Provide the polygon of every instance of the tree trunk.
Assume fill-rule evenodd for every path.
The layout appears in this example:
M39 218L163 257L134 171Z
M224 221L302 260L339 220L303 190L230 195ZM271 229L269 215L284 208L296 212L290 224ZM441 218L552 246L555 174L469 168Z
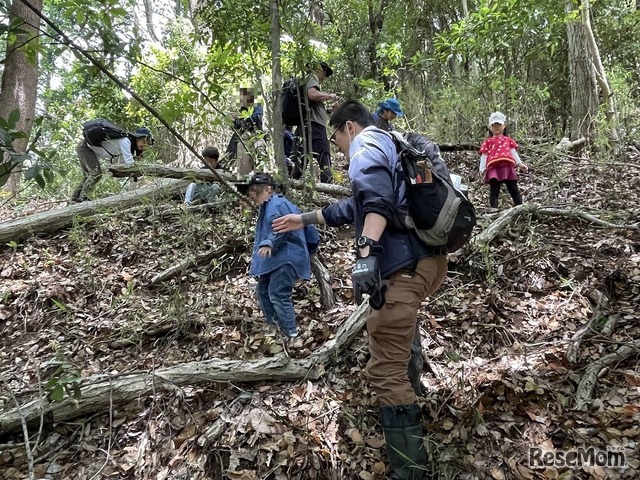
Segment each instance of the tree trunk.
M150 35L151 39L157 42L160 42L160 40L156 33L154 28L153 17L153 9L152 0L143 0L146 22L146 29Z
M220 382L252 382L270 380L288 380L317 379L323 375L326 367L329 363L336 360L340 351L349 345L362 329L367 319L368 302L363 302L339 328L334 337L306 358L293 359L283 354L251 361L214 359L193 362L157 369L152 372L141 372L118 375L106 378L102 375L85 379L80 386L81 395L80 399L66 398L59 402L50 402L47 397L35 399L17 408L0 412L0 433L5 434L21 429L22 419L29 425L36 425L42 416L46 422L58 422L95 412L104 411L113 406L124 404L144 396L175 390L182 386L205 384Z
M7 119L11 111L18 109L20 115L16 126L17 130L22 131L26 134L25 138L16 139L13 143L15 150L22 153L26 151L32 126L34 120L38 81L38 62L37 58L38 32L40 24L40 17L25 5L22 0L14 0L9 10L11 20L18 18L24 22L18 27L27 33L17 35L11 43L7 40L6 57L0 90L0 118ZM5 187L13 194L17 193L22 173L16 172L11 175ZM30 3L36 10L41 11L43 0L23 0Z
M271 105L271 116L272 134L274 149L274 153L278 170L284 183L287 184L288 170L284 158L283 129L281 112L282 104L282 92L280 88L282 84L281 57L281 45L280 40L281 34L279 10L278 9L278 0L270 0L271 29L271 44L272 66L272 85L273 91Z
M606 113L606 117L609 124L609 137L613 151L618 154L619 146L619 138L617 130L617 111L614 96L607 79L607 76L600 57L599 51L591 25L590 20L590 4L589 0L583 0L584 6L582 12L582 17L586 40L593 62L596 77L601 93L601 101L607 106Z
M151 185L120 195L116 195L93 201L79 203L66 207L47 211L21 218L0 223L0 244L35 234L53 232L72 223L75 218L92 216L106 210L123 209L149 201L150 199L170 196L177 193L186 188L189 182L185 180L166 180L157 185Z
M572 17L567 22L567 32L569 56L569 65L571 100L571 112L570 139L575 140L583 137L590 142L592 134L593 120L597 111L598 103L598 98L596 78L592 55L588 44L584 25L579 15L575 15L576 8L571 0L566 0L565 5L565 12Z

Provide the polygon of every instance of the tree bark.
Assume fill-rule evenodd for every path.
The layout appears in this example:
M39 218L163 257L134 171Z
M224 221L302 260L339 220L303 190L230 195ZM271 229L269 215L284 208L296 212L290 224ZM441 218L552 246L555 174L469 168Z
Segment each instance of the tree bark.
M280 87L282 83L281 58L281 45L280 40L281 36L280 19L278 5L278 0L270 0L271 32L272 79L272 89L273 87L272 100L270 103L272 132L274 151L277 167L283 181L286 184L288 177L288 170L284 160L285 156L284 151L284 145L282 139L283 130L281 110L282 112L282 91Z
M604 356L587 366L585 373L577 388L575 396L576 397L575 410L581 411L586 410L599 376L603 369L613 364L619 363L628 357L639 352L640 352L640 339L633 342L622 346L615 351Z
M331 275L327 269L317 257L317 255L312 255L311 260L311 268L320 288L321 299L321 303L324 310L332 310L335 306L335 299L331 285Z
M157 185L151 185L121 195L117 195L93 201L80 203L32 215L26 217L0 223L0 243L4 243L31 235L36 234L53 232L72 223L75 218L82 217L89 217L105 210L123 209L149 201L173 195L184 189L190 183L185 180L166 180Z
M614 153L618 154L619 148L619 138L617 130L617 112L614 95L608 82L606 73L600 57L599 51L591 25L590 20L590 4L589 0L583 0L582 16L586 42L593 60L593 65L598 85L599 85L602 99L602 103L607 104L606 117L609 124L609 137Z
M47 422L59 422L95 412L105 411L111 406L121 405L144 396L177 390L178 387L219 382L252 382L270 380L286 380L317 379L323 375L326 366L337 358L339 351L347 347L364 326L367 317L368 303L364 301L339 328L334 337L305 359L293 359L284 354L251 361L213 359L205 361L187 363L163 368L150 372L140 372L106 377L102 375L87 378L80 387L81 395L80 399L66 398L59 402L52 403L45 397L36 399L7 411L0 412L0 434L7 434L21 429L23 419L29 425L37 425L42 417Z
M567 21L567 33L569 57L569 65L571 100L571 113L570 140L575 140L581 137L592 140L593 120L597 111L598 99L596 78L592 55L588 44L584 26L579 15L575 15L577 9L572 0L565 0L565 12L573 17Z
M17 109L20 115L15 129L25 133L27 137L14 140L13 145L16 151L22 153L26 151L32 126L34 121L38 81L38 56L37 52L40 17L21 0L14 0L9 10L11 20L18 18L24 22L18 27L26 32L18 35L12 43L7 42L6 57L0 90L0 118L7 119L12 111ZM14 172L4 187L14 195L18 190L21 176L21 172ZM41 12L43 0L28 0L34 9Z
M176 178L214 182L219 179L208 169L201 169L197 170L153 164L145 165L134 165L130 166L120 164L106 165L106 167L114 177L128 177L141 174L144 175L168 178ZM335 196L339 196L346 197L351 195L351 191L349 188L334 184L330 184L316 183L315 190L322 193L326 193ZM298 180L289 179L289 185L296 189L303 190L305 186L303 182ZM228 181L235 181L234 177L227 173L221 170L215 170L221 177Z

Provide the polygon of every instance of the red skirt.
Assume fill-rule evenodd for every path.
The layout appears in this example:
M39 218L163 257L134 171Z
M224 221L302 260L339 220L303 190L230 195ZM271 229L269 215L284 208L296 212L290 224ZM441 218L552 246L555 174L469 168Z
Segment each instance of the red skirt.
M491 179L495 179L499 181L518 180L518 178L515 167L512 163L500 162L501 163L494 164L487 168L484 179L485 183L489 183Z

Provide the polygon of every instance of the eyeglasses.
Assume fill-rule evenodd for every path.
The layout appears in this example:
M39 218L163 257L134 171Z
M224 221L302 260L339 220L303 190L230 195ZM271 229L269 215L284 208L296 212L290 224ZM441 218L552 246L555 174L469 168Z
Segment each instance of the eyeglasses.
M339 126L335 129L329 139L330 143L336 146L337 148L337 145L335 141L335 137L338 131L342 129L346 123L346 121Z

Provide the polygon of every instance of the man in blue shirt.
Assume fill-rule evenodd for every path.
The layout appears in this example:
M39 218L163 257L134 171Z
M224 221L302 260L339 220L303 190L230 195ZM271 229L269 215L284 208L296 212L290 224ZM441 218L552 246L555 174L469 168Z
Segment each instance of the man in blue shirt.
M279 328L285 337L291 339L298 336L298 332L292 300L292 291L298 279L310 280L310 254L318 245L319 237L314 227L286 233L275 233L272 228L272 223L275 219L291 213L299 213L298 209L287 199L274 191L275 184L273 178L267 173L257 173L249 180L248 197L255 206L259 208L259 214L256 226L254 244L249 274L258 277L257 294L258 301L268 324Z
M373 121L375 126L383 130L392 131L393 127L391 121L398 117L404 116L404 112L401 108L398 100L394 98L389 98L378 104L378 110L373 114Z
M370 308L367 322L370 358L365 371L378 400L380 420L384 431L391 471L390 478L399 480L424 479L427 462L424 450L420 408L407 373L416 326L417 312L422 301L437 290L446 276L447 266L446 256L421 242L413 231L404 229L398 220L406 209L405 188L395 145L389 134L373 126L371 113L361 103L350 101L340 106L331 116L330 123L333 132L330 139L349 160L349 176L351 181L352 197L319 210L299 215L290 215L277 219L273 224L275 232L287 232L309 224L322 223L332 226L355 224L357 261L351 273L357 300L362 293L370 294Z

